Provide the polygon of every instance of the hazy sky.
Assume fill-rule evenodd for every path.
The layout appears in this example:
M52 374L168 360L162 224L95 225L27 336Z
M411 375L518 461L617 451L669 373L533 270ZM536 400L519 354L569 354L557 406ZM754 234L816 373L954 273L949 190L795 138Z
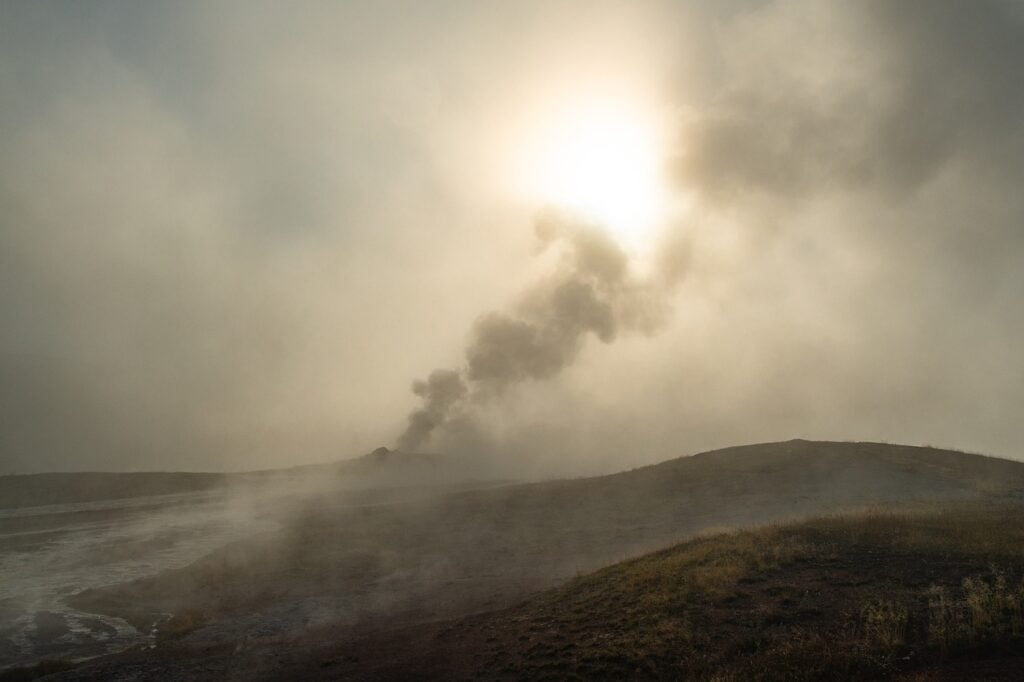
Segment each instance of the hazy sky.
M0 18L0 472L97 469L250 469L347 457L397 442L511 462L534 474L609 471L730 444L798 437L927 443L1024 458L1024 191L1024 4L1006 1L724 2L5 2ZM523 174L551 185L543 132L566 117L579 128L596 100L650 122L666 206L656 228L640 236L580 224L523 189ZM644 191L636 173L613 178L624 194Z

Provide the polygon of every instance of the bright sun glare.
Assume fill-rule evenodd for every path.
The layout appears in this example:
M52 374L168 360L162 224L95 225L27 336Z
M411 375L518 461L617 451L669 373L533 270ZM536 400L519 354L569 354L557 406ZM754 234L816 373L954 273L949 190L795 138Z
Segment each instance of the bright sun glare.
M666 195L662 173L662 160L658 126L652 118L621 104L606 102L593 102L566 109L557 117L538 127L527 147L521 167L521 183L532 200L564 209L604 226L624 245L638 250L647 247L666 210Z

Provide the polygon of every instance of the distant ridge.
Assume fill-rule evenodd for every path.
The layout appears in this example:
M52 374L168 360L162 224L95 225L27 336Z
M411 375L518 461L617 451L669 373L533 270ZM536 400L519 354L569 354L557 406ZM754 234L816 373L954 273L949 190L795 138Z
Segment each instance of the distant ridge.
M998 490L1012 484L1024 487L1024 463L996 457L928 447L869 442L838 442L795 440L737 446L688 455L628 471L586 479L591 487L604 485L603 481L646 481L656 490L677 478L684 489L707 477L708 484L733 489L742 482L753 483L755 477L762 480L752 487L770 483L781 494L788 490L799 498L827 488L842 497L844 488L839 483L847 482L851 497L888 498L902 489L916 496L969 494L964 487ZM184 472L101 472L14 474L0 476L0 509L87 502L203 491L234 485L251 485L270 480L319 476L349 481L362 487L430 485L470 480L474 474L462 460L438 453L410 453L381 447L361 456L328 463L236 473ZM875 495L863 486L870 479ZM556 487L568 482L553 482Z
M322 464L304 465L286 468L233 473L191 472L72 472L0 475L0 509L11 509L60 504L81 503L206 491L234 485L251 485L278 479L324 476L357 479L368 485L405 485L428 482L451 474L450 460L443 455L408 453L380 448L356 458Z
M126 473L80 472L67 473L15 474L0 476L0 509L8 509L61 504L93 502L99 501L203 491L226 486L232 474L215 473L167 472L134 472Z

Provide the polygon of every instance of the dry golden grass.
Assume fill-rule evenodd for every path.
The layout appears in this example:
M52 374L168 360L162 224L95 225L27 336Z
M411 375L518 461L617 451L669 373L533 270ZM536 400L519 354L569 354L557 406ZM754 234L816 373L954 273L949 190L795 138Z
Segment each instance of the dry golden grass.
M492 656L480 673L500 677L737 679L838 679L925 675L950 663L994 656L1024 661L1024 508L974 504L944 509L918 507L905 512L834 516L788 526L771 526L701 538L576 579L487 624L492 636Z
M961 650L1003 640L1024 638L1024 582L1020 578L1011 583L1003 570L996 568L990 574L965 577L959 590L952 590L937 585L930 588L928 594L928 639L946 652Z

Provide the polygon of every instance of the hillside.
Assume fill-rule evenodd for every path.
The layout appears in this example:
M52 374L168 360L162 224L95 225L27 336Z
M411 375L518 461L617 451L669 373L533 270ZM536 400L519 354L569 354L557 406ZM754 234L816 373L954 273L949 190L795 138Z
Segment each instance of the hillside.
M609 476L471 491L401 503L353 506L345 499L319 495L282 520L283 529L223 549L183 569L128 583L84 592L72 600L78 608L122 616L145 629L159 623L164 647L173 647L184 677L208 676L191 668L196 655L211 678L248 664L258 671L268 664L263 657L308 628L330 623L332 637L351 636L376 628L418 623L512 605L532 592L617 561L677 543L709 529L744 526L875 507L962 503L978 500L1015 505L1024 495L1024 464L943 450L879 444L792 441L730 448ZM265 646L216 660L216 651L230 651L258 631Z
M872 514L824 518L802 523L704 537L581 577L504 611L382 633L321 649L310 666L291 671L300 678L407 679L411 677L513 679L836 679L893 677L913 679L1019 679L1024 655L1024 506L959 506L953 509L904 515Z

